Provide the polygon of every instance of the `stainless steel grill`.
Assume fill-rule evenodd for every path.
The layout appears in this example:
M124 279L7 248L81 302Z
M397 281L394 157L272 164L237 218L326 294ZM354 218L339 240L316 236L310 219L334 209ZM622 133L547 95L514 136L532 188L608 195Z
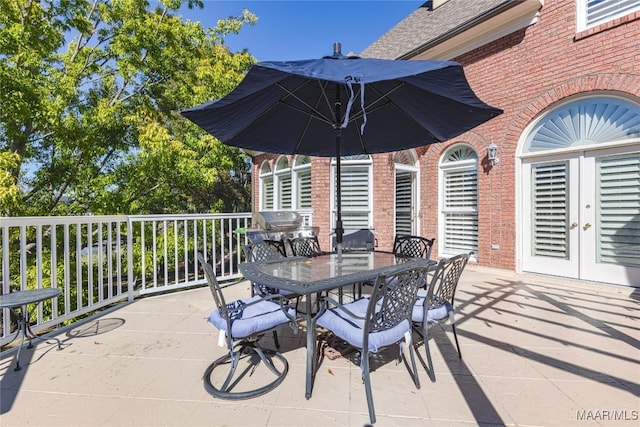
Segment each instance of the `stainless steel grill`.
M246 231L247 238L252 242L263 240L284 240L302 236L318 236L318 227L303 226L303 217L298 213L294 211L261 211L253 213L252 221L253 228Z
M253 224L254 228L270 231L278 231L283 232L292 231L298 228L302 225L302 216L298 213L294 211L262 211L253 213Z

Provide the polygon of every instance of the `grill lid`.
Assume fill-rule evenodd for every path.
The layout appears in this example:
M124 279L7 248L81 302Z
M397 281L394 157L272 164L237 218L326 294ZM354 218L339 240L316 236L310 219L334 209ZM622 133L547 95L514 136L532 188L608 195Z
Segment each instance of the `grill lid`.
M302 223L302 216L298 213L294 211L262 211L253 213L253 227L258 229L274 231L292 231L298 229Z

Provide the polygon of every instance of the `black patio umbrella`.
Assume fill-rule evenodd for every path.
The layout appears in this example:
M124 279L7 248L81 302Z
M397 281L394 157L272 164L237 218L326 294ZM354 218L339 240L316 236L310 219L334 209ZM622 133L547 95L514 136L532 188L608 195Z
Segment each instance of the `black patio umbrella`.
M254 151L282 154L298 154L336 158L336 223L335 228L337 248L341 253L343 232L341 207L340 156L392 152L448 140L502 113L502 111L481 101L470 88L461 65L451 61L419 61L371 59L341 55L340 44L336 42L333 55L318 59L278 62L259 62L250 69L241 83L225 97L185 110L181 114L226 144Z

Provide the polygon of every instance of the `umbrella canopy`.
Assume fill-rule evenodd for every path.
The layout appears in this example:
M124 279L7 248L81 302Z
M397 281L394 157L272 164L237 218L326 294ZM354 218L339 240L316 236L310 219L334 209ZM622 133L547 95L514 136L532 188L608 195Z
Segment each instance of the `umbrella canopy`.
M249 150L270 153L336 157L337 208L336 241L340 250L342 239L342 229L340 199L340 157L358 154L370 154L403 150L450 139L502 113L502 111L481 101L470 88L461 65L451 61L414 61L371 59L342 56L340 46L335 44L334 55L319 59L279 62L260 62L253 66L239 85L226 97L180 112L187 118L226 144Z

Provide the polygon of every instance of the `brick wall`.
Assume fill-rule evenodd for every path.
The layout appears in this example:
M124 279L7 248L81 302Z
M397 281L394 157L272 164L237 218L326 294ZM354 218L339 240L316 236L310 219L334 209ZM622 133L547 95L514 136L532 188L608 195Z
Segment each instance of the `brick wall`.
M536 23L455 59L463 65L470 85L482 100L504 110L504 114L451 141L417 149L420 168L420 234L429 237L438 236L438 166L441 155L454 143L465 142L473 146L479 156L479 264L499 268L516 269L516 155L519 141L526 127L547 108L568 97L593 91L606 91L640 97L640 13L636 13L587 31L576 33L575 0L546 0ZM380 249L391 249L394 226L393 154L374 155L374 209L373 218ZM315 158L312 164L314 224L320 226L321 245L329 247L329 232L334 228L330 222L330 160ZM493 142L498 146L500 162L491 168L486 161L486 147ZM258 167L262 159L258 158L254 167L254 206L258 206ZM490 249L494 244L500 249ZM437 257L437 247L432 254Z
M479 264L508 269L516 269L516 181L515 158L519 140L533 119L554 104L568 97L586 92L601 91L640 96L640 13L636 13L579 34L575 32L575 1L546 1L541 10L538 21L532 25L455 59L463 65L470 85L482 100L505 111L502 115L451 141L428 148L420 161L421 173L422 233L427 236L437 235L438 225L437 193L438 163L441 155L452 143L464 141L475 147L481 163L479 171ZM498 146L499 163L486 171L482 163L487 145L492 142ZM498 245L500 249L492 250L490 245Z

